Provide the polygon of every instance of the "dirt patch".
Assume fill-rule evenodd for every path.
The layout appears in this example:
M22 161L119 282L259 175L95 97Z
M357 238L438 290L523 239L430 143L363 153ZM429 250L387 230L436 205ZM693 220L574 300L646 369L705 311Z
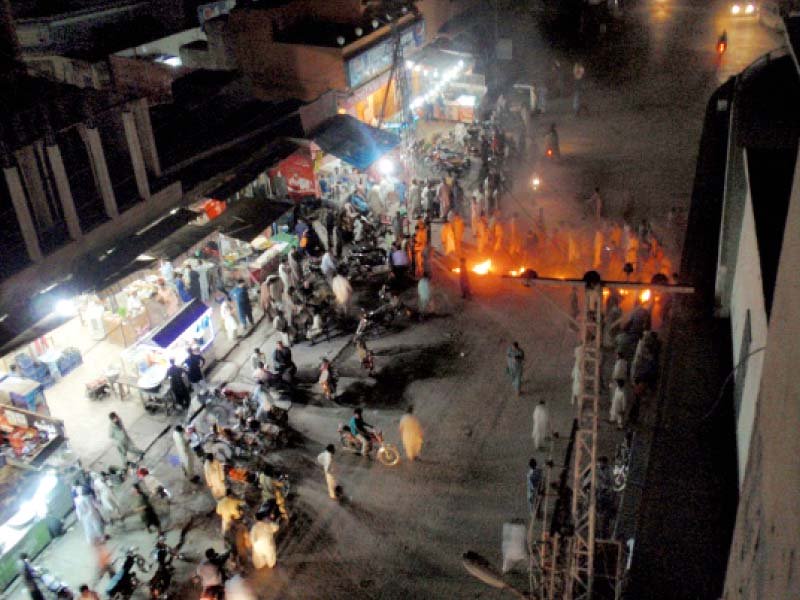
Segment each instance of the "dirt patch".
M390 362L374 375L375 384L371 385L365 382L357 382L352 384L337 397L337 402L343 406L389 407L402 405L407 386L414 381L436 377L443 377L453 373L456 355L452 342L446 342L440 344L415 348L395 354Z

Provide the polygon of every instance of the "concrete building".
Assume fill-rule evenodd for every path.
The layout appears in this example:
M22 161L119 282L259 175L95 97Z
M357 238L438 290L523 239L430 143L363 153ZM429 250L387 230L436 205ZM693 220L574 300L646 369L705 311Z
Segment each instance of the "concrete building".
M184 74L188 68L227 68L213 47L200 59L193 55L184 66L181 48L207 44L205 34L199 24L194 4L175 1L130 0L116 3L64 2L52 7L52 12L40 12L37 6L15 5L17 16L17 31L20 41L21 57L31 74L56 80L83 88L107 89L115 87L124 92L145 95L153 101L169 100L171 83Z
M800 122L800 17L786 20L787 50L761 59L738 76L732 103L731 131L716 292L721 311L730 315L733 340L740 496L725 580L724 598L800 598L800 511L800 460L798 380L800 322L797 309L800 287L796 274L800 259L800 162L798 155Z
M744 480L763 373L764 348L768 345L776 277L800 129L800 79L790 53L784 48L766 55L737 76L730 111L731 122L716 283L717 315L730 319L735 371L733 381L740 484Z
M303 136L296 102L273 103L254 100L248 86L236 81L233 74L196 70L178 80L175 101L154 108L146 97L114 90L87 89L25 74L19 55L9 60L6 85L0 88L0 99L6 109L0 119L0 156L4 172L0 184L0 232L0 336L5 344L52 311L57 294L73 295L91 287L96 266L127 237L168 214L177 205L197 201L226 181L234 181L242 164L255 159L265 162L280 160L273 147L278 139ZM8 27L0 45L15 50L13 27ZM7 2L0 14L13 24ZM179 49L185 40L179 38L172 47Z
M428 0L417 3L398 3L393 15L379 9L382 3L347 0L320 3L307 0L294 0L277 6L258 3L240 3L227 15L218 18L218 31L208 31L209 45L218 34L225 40L224 46L231 49L239 69L251 79L259 92L266 97L289 97L311 102L332 91L336 96L337 109L368 122L398 113L400 106L394 85L388 86L393 56L392 26L399 28L405 54L421 47L432 38L445 21L463 11L471 3L466 1Z

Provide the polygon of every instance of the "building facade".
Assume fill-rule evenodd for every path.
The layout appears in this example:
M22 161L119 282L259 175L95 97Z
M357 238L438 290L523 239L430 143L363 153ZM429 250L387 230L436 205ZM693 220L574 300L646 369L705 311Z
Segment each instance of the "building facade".
M739 148L733 148L728 163L743 164L745 201L738 207L732 205L737 196L727 197L722 235L735 236L737 255L734 262L725 243L720 244L720 265L727 267L718 280L718 294L722 308L731 314L738 371L744 367L740 390L742 408L738 412L740 497L725 581L723 598L800 598L800 457L798 379L800 322L797 309L800 287L796 272L800 263L800 162L798 152L800 128L800 18L786 19L787 55L761 61L741 74L740 120L752 126L739 128ZM754 323L763 316L767 323Z

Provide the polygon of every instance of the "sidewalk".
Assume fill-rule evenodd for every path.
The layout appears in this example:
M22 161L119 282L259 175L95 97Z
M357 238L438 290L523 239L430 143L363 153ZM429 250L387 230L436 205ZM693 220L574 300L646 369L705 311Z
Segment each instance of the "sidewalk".
M138 417L123 419L132 438L147 453L142 463L173 495L169 504L155 500L154 505L168 534L167 542L174 546L180 539L182 529L186 528L188 537L184 549L191 557L198 560L205 548L213 547L221 551L223 546L216 519L205 519L206 515L214 510L215 504L203 482L197 485L186 482L177 463L170 430L181 418L152 415L143 410L137 397L123 402L138 407ZM72 516L64 536L55 540L34 561L67 582L75 590L85 582L102 595L107 578L96 584L96 563L93 551L86 541L82 528ZM232 343L223 335L218 340L217 362L207 377L210 386L226 383L247 387L252 386L250 356L257 346L269 356L274 348L277 338L268 319L261 319L248 335ZM107 546L115 558L128 547L135 546L146 559L155 542L155 534L144 531L138 517L130 514L122 523L109 526L106 531L112 536ZM343 335L311 346L306 342L292 347L293 357L300 373L315 372L322 358L335 359L350 342L351 335ZM107 435L107 427L103 424L91 441L94 448L85 464L90 470L99 471L110 465L119 465L120 460ZM188 581L196 568L196 562L177 561L175 581ZM18 579L4 593L3 597L12 600L27 600L29 595ZM131 505L131 481L127 480L116 492L125 513ZM194 398L189 414L193 414L199 407ZM297 427L294 418L289 417L293 427ZM146 582L151 573L142 575ZM106 419L107 412L102 410L102 416ZM279 462L282 451L276 453Z

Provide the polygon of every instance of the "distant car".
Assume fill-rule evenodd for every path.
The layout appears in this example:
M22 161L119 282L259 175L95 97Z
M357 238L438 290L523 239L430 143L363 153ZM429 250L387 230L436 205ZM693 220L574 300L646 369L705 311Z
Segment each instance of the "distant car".
M730 14L734 17L757 17L757 5L753 2L733 2L730 6Z

